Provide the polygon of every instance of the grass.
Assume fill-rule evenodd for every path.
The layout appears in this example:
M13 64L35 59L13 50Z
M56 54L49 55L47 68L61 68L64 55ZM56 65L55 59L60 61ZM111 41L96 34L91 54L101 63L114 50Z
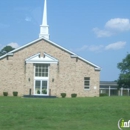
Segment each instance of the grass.
M15 97L0 97L0 130L118 130L117 125L117 123L120 118L124 118L126 121L130 120L130 97L105 97L95 98L97 97L91 98L67 98L45 99L34 99Z

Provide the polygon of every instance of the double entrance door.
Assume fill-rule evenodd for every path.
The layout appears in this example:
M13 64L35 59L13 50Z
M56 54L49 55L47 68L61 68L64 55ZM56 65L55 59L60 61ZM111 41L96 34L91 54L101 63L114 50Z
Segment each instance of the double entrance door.
M35 80L35 89L34 87L35 91L34 89L35 95L48 95L48 80Z

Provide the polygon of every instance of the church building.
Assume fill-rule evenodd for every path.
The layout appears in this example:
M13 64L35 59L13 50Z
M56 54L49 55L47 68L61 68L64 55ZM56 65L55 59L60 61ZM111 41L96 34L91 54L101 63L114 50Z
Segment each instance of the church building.
M61 93L66 93L66 97L71 97L71 94L75 93L79 97L90 97L99 96L99 89L100 71L100 67L96 65L63 47L57 44L49 39L49 27L47 23L47 4L46 0L44 2L43 18L42 23L40 27L40 31L39 38L16 49L0 57L0 95L2 96L4 92L8 92L8 96L13 96L13 91L18 92L18 96L30 95L41 96L52 96L61 97Z

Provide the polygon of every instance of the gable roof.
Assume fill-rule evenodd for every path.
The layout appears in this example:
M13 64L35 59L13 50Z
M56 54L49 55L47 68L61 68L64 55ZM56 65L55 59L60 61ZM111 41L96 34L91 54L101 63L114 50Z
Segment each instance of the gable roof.
M7 56L12 55L14 55L12 54L22 49L35 43L41 40L44 40L57 47L67 52L71 55L72 58L76 58L74 57L78 58L83 61L89 64L94 67L95 67L95 70L99 70L100 72L101 68L100 67L83 58L79 56L71 51L70 51L67 49L55 43L50 40L46 39L42 37L43 38L39 38L35 40L20 47L15 49L16 50L9 51L11 52L4 54L6 55L1 56L0 59L1 59Z

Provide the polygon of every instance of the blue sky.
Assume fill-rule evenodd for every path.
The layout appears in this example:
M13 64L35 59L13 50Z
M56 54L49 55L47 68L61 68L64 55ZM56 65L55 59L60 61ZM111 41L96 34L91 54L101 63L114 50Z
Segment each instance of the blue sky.
M97 65L101 67L102 69L100 77L100 80L112 81L117 79L120 72L117 68L117 63L121 62L124 57L130 52L130 0L47 0L48 12L48 22L50 34L50 40L76 53L82 57ZM21 46L38 38L40 30L40 25L42 21L42 17L44 0L0 0L0 49L7 45L12 45L13 47L17 47Z

